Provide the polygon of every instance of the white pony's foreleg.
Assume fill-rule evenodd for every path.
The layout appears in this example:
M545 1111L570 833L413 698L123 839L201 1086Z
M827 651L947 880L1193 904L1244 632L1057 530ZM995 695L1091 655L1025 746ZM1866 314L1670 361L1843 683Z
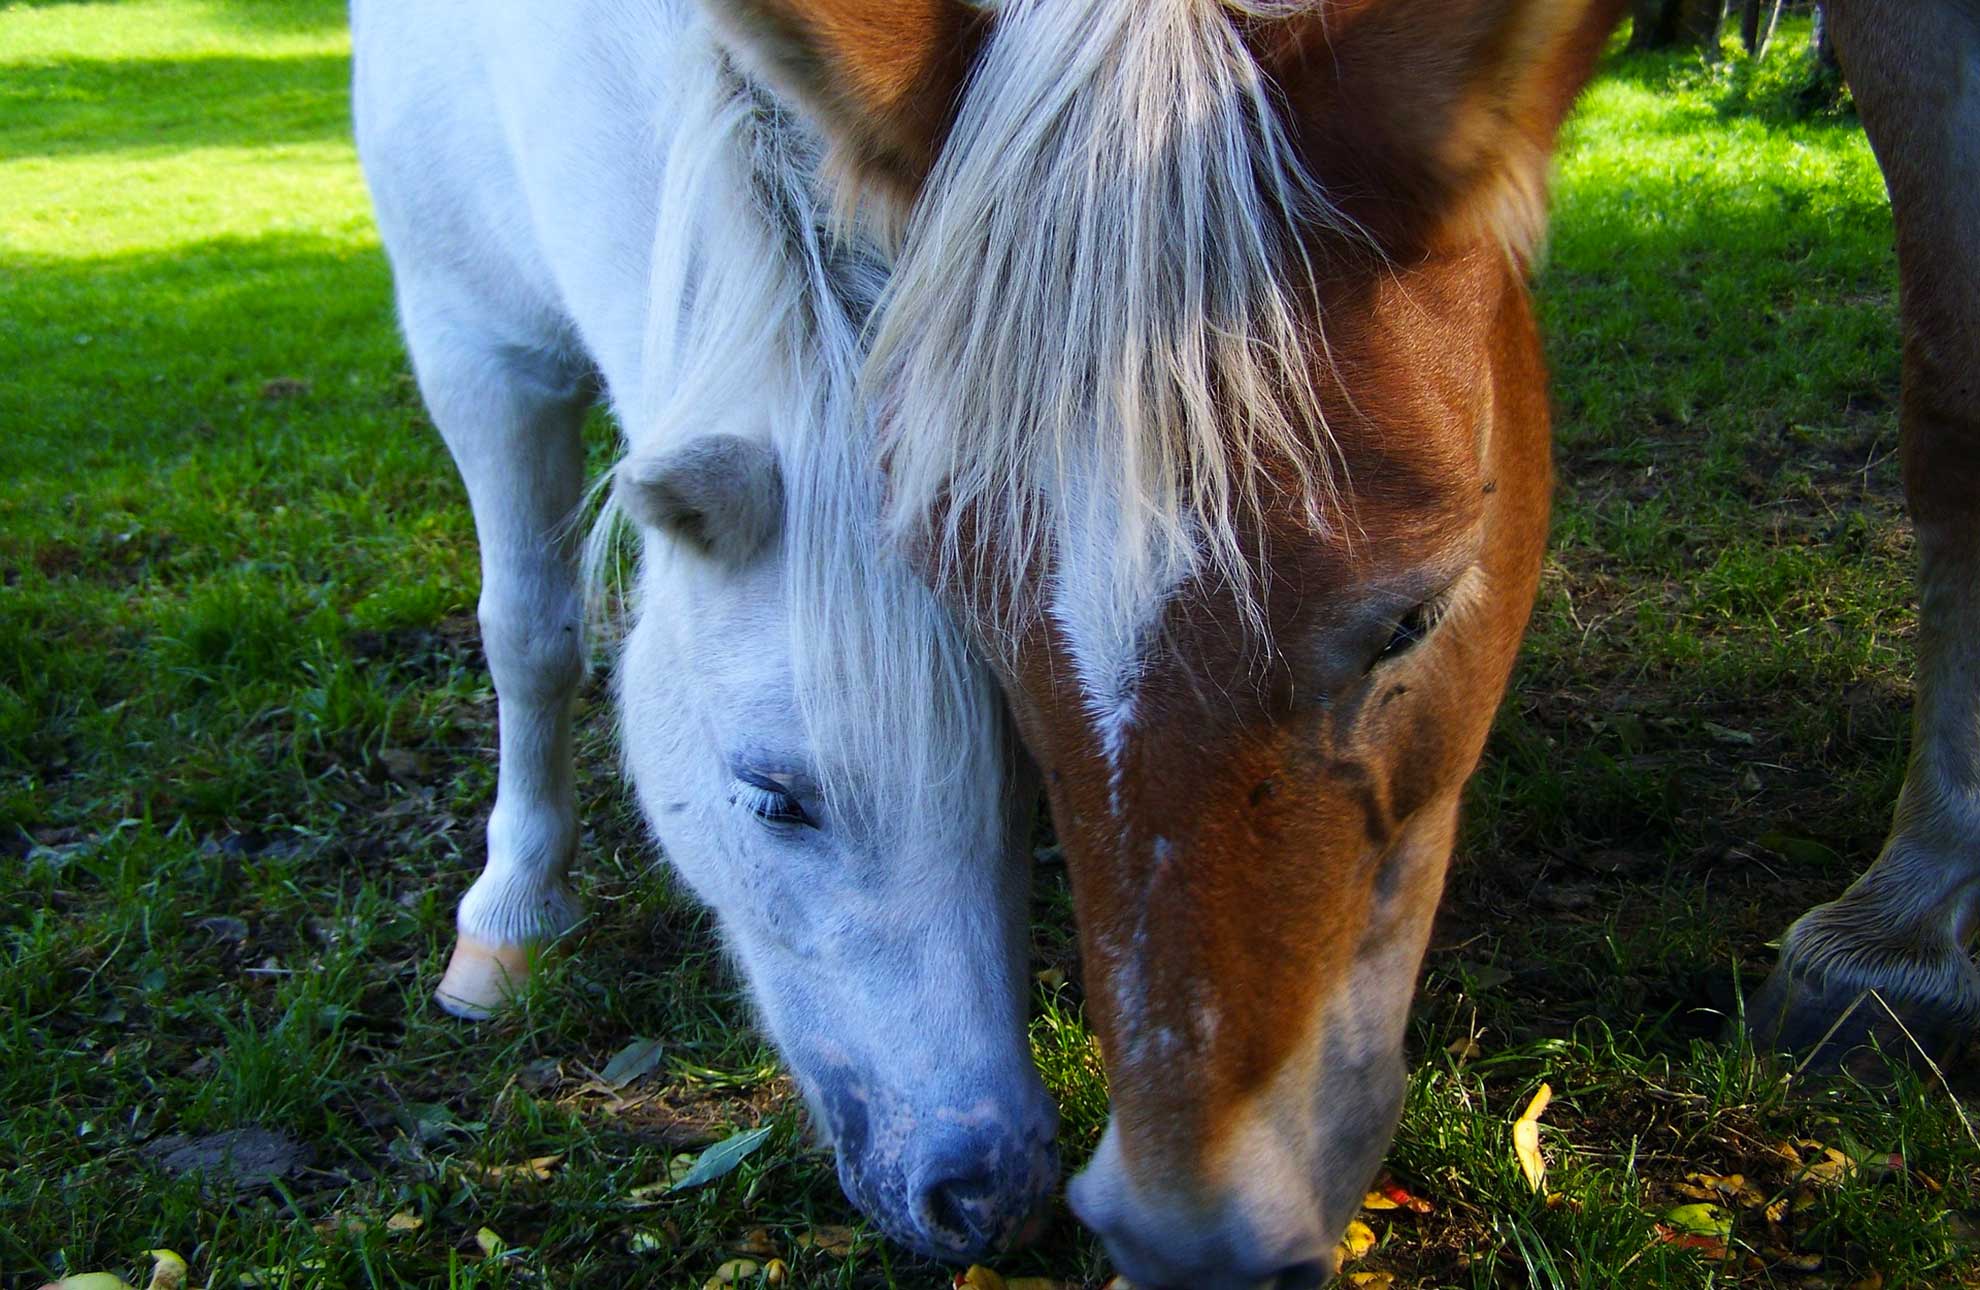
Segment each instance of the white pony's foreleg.
M582 912L566 881L578 840L572 744L573 703L584 671L583 602L572 522L583 488L582 420L590 400L588 382L563 360L442 325L428 328L407 301L405 324L423 394L469 493L480 546L483 579L478 621L497 696L499 728L498 788L487 826L487 864L457 910L458 941L436 996L442 1008L466 1018L484 1018L522 987L536 947L573 927Z

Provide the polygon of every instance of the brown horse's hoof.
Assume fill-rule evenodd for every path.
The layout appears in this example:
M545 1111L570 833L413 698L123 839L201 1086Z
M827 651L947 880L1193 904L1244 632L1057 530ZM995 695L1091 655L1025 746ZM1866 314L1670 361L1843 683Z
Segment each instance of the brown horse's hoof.
M1963 1010L1924 1000L1902 998L1854 984L1799 975L1791 965L1781 965L1746 1002L1745 1025L1757 1048L1765 1052L1793 1054L1804 1071L1826 1074L1844 1073L1881 1080L1887 1069L1876 1053L1920 1069L1944 1067L1974 1035L1974 1019Z
M435 1002L448 1013L467 1020L486 1020L512 1001L526 983L530 973L531 948L527 946L498 946L463 935L458 939L445 974L435 992Z

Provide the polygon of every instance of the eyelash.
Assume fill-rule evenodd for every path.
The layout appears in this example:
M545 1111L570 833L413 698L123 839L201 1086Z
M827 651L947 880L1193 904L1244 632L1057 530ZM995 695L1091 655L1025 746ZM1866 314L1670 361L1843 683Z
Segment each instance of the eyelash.
M1406 613L1397 623L1392 636L1375 658L1372 667L1406 654L1422 643L1436 627L1447 607L1447 601L1440 599L1419 604Z
M731 797L731 801L769 824L815 828L815 823L795 798L783 790L743 780L737 783Z

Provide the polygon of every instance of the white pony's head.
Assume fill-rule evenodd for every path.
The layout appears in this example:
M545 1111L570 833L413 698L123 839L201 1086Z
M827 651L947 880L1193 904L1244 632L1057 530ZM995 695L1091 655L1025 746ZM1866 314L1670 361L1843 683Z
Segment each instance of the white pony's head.
M845 1191L891 1238L936 1258L971 1258L1016 1236L1056 1181L1053 1111L1030 1058L1025 1035L1027 839L1034 790L985 678L963 675L932 691L933 671L965 656L931 657L891 688L867 688L856 664L836 687L818 675L798 599L811 593L812 525L789 514L802 489L788 487L778 451L766 440L712 432L620 467L618 501L645 535L638 610L619 673L625 745L638 795L668 857L717 914L766 1024L835 1147ZM880 568L868 595L899 579L891 596L838 610L892 624L910 640L948 631L903 569Z

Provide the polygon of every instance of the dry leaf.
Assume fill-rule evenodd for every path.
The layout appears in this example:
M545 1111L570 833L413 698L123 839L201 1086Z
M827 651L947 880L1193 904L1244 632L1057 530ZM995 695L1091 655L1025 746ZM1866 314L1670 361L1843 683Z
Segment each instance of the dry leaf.
M1452 1042L1444 1050L1460 1064L1482 1057L1482 1049L1474 1038L1468 1036Z
M1007 1279L1006 1290L1075 1290L1071 1284L1044 1277L1020 1277Z
M505 1246L501 1237L490 1228L483 1226L475 1233L475 1242L486 1258L497 1258L503 1254Z
M856 1238L856 1232L850 1227L826 1225L808 1230L795 1238L795 1244L802 1249L810 1249L835 1258L845 1258L851 1255Z
M1542 1083L1512 1129L1514 1151L1523 1173L1531 1188L1537 1192L1542 1190L1546 1167L1539 1145L1539 1118L1545 1112L1553 1096L1550 1085Z
M457 1172L467 1179L490 1185L500 1185L507 1182L533 1182L548 1181L563 1156L559 1153L530 1159L524 1162L500 1165L475 1164L457 1167Z
M1828 1187L1838 1186L1857 1170L1856 1162L1839 1150L1829 1147L1820 1147L1823 1157L1806 1166L1802 1173L1802 1179L1817 1186Z
M1347 1274L1345 1284L1358 1290L1390 1290L1394 1282L1394 1274L1381 1271L1364 1271Z
M108 1272L74 1274L55 1282L45 1284L38 1290L136 1290L120 1277Z
M719 1265L716 1271L703 1285L703 1290L719 1290L723 1287L742 1284L756 1277L762 1266L757 1261L746 1259L731 1259Z
M674 1243L670 1234L663 1229L647 1228L639 1228L631 1232L627 1239L628 1250L634 1254L662 1253L670 1249Z
M1375 1232L1366 1224L1356 1220L1350 1222L1337 1248L1337 1266L1356 1260L1367 1254L1376 1244Z
M1371 1208L1401 1208L1417 1214L1428 1214L1434 1212L1434 1206L1428 1201L1415 1196L1395 1182L1393 1178L1386 1176L1377 1179L1374 1192L1370 1195L1377 1195L1385 1202L1385 1206L1371 1206Z
M743 1237L728 1244L733 1254L767 1260L775 1260L779 1249L765 1227L759 1227L750 1231Z
M966 1270L955 1275L952 1282L953 1290L1008 1290L1004 1279L992 1269L978 1265L973 1265Z
M423 1225L423 1218L405 1211L401 1211L390 1216L386 1222L385 1226L388 1231L397 1232L409 1232L419 1230Z
M1880 1272L1873 1270L1863 1277L1849 1284L1848 1290L1883 1290L1884 1278Z
M772 1258L764 1267L764 1279L767 1285L774 1287L780 1287L786 1285L789 1279L788 1265L781 1258Z

